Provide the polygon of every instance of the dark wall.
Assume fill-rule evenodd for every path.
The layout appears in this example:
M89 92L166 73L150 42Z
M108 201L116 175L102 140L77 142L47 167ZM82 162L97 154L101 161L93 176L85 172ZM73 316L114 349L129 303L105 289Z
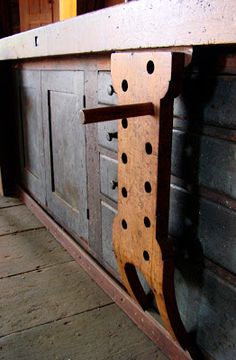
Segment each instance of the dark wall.
M0 38L14 34L20 31L19 28L19 1L17 0L9 0L11 1L4 0L0 0Z
M178 302L183 319L187 328L192 332L200 346L206 350L214 359L236 359L235 329L236 317L236 188L236 56L236 48L219 47L203 48L195 48L192 65L188 68L182 93L175 101L174 112L174 124L172 154L172 176L170 222L170 233L174 239L176 251L176 264L178 269L176 275L176 286Z

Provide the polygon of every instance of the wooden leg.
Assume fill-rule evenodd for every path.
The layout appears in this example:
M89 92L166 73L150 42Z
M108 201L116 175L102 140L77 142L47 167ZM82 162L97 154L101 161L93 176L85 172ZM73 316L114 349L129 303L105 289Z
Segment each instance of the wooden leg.
M183 326L176 303L174 287L174 265L172 253L168 238L168 221L172 130L173 114L173 100L178 91L179 81L184 69L184 54L174 54L168 51L162 52L155 51L151 52L118 53L112 55L112 71L113 85L118 97L120 105L150 102L154 105L154 114L132 119L121 119L118 129L118 191L118 214L115 218L113 226L113 244L121 276L128 292L144 308L149 305L136 273L136 269L141 272L153 291L159 311L165 326L175 340L179 342L184 349L188 347L188 335Z

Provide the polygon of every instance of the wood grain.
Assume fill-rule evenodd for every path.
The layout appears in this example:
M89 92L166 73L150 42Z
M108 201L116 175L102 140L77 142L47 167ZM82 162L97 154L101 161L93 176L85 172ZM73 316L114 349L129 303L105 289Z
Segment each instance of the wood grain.
M0 40L0 60L48 56L68 54L77 54L117 50L154 48L180 46L222 44L236 44L236 23L235 19L236 7L236 2L232 0L225 1L219 0L205 1L185 0L181 1L171 0L167 2L159 0L145 0L141 1L134 1L84 15L58 23ZM35 36L38 36L38 47L35 46Z
M40 228L42 227L42 223L37 219L35 217L28 209L23 206L19 206L15 207L5 208L0 209L0 236L8 234L17 232L31 229Z
M22 204L19 199L14 197L10 197L2 196L0 194L0 208L10 207L13 206Z
M168 360L155 345L143 335L115 305L111 305L90 311L51 323L43 325L8 336L0 339L0 355L2 360L25 360L26 353L28 359L41 360L42 358L60 360L70 359L89 360L125 360L129 359L142 360L153 359ZM90 279L87 283L91 283ZM96 296L94 292L93 296Z
M69 262L72 260L71 256L65 251L45 229L38 229L11 235L6 235L1 237L0 246L0 278L11 276L22 273L40 269L44 267L62 263Z
M180 319L175 299L174 286L173 260L170 256L171 250L168 246L168 209L172 124L173 98L184 63L184 56L180 54L173 54L169 52L147 52L143 53L121 53L113 54L111 65L114 88L118 96L119 104L125 105L134 102L152 101L156 113L152 116L143 117L141 122L139 118L123 119L118 125L118 191L118 215L114 218L113 229L113 244L118 265L123 282L130 295L137 300L144 309L148 308L148 301L145 293L138 279L136 271L140 271L154 292L158 308L165 326L172 335L186 349L188 338Z
M61 318L70 316L85 311L111 303L111 301L90 279L86 273L72 260L70 263L60 264L33 272L7 278L0 279L0 289L1 297L0 301L1 317L0 336L5 336L8 334ZM16 317L15 308L20 315Z

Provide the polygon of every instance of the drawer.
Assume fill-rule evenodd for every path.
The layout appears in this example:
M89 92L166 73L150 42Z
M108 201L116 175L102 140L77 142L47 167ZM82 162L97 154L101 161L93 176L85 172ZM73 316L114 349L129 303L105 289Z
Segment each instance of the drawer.
M113 249L112 242L112 227L114 216L116 215L117 211L113 208L104 202L101 202L102 222L102 251L103 261L111 267L116 271L118 272L118 269Z
M111 158L104 155L100 154L100 187L101 193L109 198L117 203L117 160L111 159Z
M112 93L112 82L111 73L108 71L99 71L98 74L98 103L101 104L113 105L117 104L117 97L115 93Z
M98 144L110 150L117 152L118 148L118 141L117 136L118 132L118 122L116 119L115 121L107 122L103 122L98 124Z

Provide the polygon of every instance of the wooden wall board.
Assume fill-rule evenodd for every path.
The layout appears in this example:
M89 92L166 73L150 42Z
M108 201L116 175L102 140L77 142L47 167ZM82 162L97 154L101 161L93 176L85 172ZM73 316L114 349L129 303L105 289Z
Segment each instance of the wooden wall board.
M167 2L161 1L145 0L141 1L134 1L80 16L63 22L36 29L0 40L0 60L50 56L57 55L74 54L132 49L198 45L231 44L236 44L236 24L234 15L236 11L236 4L234 0L223 2L219 0L214 0L207 2L188 0L181 1L173 0Z
M22 205L22 206L13 207L0 209L0 236L1 236L26 230L29 230L38 228L42 228L42 223L37 219L34 216L29 210Z
M176 238L177 248L180 252L184 250L190 257L192 262L202 262L204 255L211 260L235 274L235 265L236 261L234 247L235 246L236 216L235 211L229 209L221 205L207 199L203 197L199 198L172 183L170 198L170 216L169 231L172 236ZM222 252L222 245L224 250Z
M55 241L51 234L46 231L46 229L38 229L30 231L25 231L12 235L6 235L1 237L0 246L1 261L0 262L0 278L11 276L21 273L37 270L57 264L62 264L72 260L71 256Z
M222 281L222 278L208 271L205 273L203 293L199 314L199 324L197 340L216 360L235 359L236 355L236 343L235 345L236 329L235 325L236 319L235 309L236 307L236 287L230 285L230 283L226 281Z
M54 3L53 1L43 0L19 0L20 25L20 30L22 31L26 31L30 29L37 28L41 26L49 24L53 22L53 11Z
M95 309L73 316L68 316L63 319L42 325L4 337L0 339L1 355L1 359L14 360L25 360L26 353L28 359L41 360L42 358L47 359L55 359L62 360L66 359L97 360L125 360L129 359L144 360L150 359L167 360L167 358L141 331L137 329L127 317L118 309L116 305L110 305ZM88 279L86 286L93 281ZM92 297L98 297L94 292Z

